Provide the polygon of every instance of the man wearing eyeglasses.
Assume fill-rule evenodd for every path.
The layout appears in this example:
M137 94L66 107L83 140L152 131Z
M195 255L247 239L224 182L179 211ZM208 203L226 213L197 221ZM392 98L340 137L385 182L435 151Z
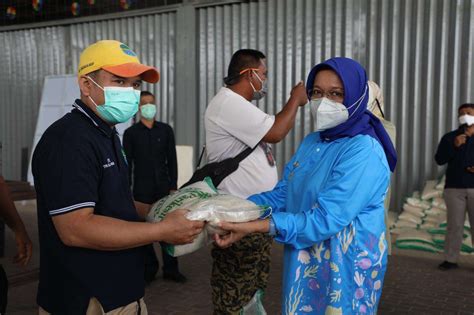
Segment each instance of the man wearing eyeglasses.
M262 99L266 94L267 70L264 53L256 50L243 49L234 53L229 64L227 77L223 79L225 84L209 103L205 115L206 145L208 162L216 162L236 156L247 148L255 148L253 152L239 164L239 168L224 179L218 188L227 193L244 198L257 193L272 190L278 179L277 169L270 145L282 141L294 125L299 106L304 106L308 101L304 85L301 81L292 89L290 98L281 111L275 115L267 114L250 102ZM215 247L212 251L213 263L211 280L214 314L236 314L250 301L257 291L265 289L267 283L270 265L271 236L255 233L243 239L229 248L223 249Z

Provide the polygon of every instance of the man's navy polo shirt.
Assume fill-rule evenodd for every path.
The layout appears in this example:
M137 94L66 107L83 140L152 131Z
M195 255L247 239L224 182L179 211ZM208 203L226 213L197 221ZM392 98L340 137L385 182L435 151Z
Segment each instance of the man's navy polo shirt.
M52 314L85 314L90 297L96 297L106 312L133 302L144 296L144 264L142 248L112 251L104 251L65 246L61 241L52 221L52 216L57 216L86 207L94 207L94 214L130 221L139 221L132 197L128 180L128 171L120 141L115 130L111 128L81 101L76 99L73 110L50 126L43 135L34 152L32 164L35 186L37 194L38 220L40 244L40 279L37 300L38 304Z

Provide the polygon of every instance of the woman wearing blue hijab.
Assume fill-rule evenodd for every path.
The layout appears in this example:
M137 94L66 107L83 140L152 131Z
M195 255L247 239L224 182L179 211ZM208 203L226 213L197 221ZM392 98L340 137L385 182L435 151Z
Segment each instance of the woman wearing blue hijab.
M274 235L276 241L285 243L282 310L282 314L374 314L377 310L387 263L384 216L384 198L390 181L390 171L394 171L397 159L394 147L379 120L367 111L368 91L366 72L360 64L350 58L333 58L313 67L307 79L308 96L311 102L311 110L317 131L306 136L297 151L285 168L283 178L272 191L252 196L248 199L260 205L270 205L273 209L272 218L239 224L222 223L222 228L230 232L224 236L215 236L218 246L226 247L251 232L267 232Z

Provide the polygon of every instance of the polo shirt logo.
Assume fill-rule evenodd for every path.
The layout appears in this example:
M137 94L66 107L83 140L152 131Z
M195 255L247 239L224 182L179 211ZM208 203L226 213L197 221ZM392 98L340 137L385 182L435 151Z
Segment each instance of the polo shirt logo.
M115 162L111 161L110 158L107 158L107 160L106 164L103 165L104 170L106 168L107 168L111 167L115 165Z

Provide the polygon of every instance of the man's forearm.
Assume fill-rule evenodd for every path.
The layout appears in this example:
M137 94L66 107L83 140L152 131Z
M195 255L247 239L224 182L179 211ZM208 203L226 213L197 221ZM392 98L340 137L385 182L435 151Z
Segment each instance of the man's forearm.
M0 218L3 219L6 224L10 228L15 231L24 228L23 223L16 209L12 199L8 188L6 183L0 175Z
M273 143L277 143L284 139L284 138L289 132L293 128L295 121L299 106L297 102L290 99L279 113L275 115L275 120L274 124L267 135L262 139L266 142Z
M68 225L66 229L62 230L55 224L62 241L69 246L86 248L100 250L120 250L132 248L144 245L161 240L165 227L161 226L162 224L158 223L130 222L100 215L90 214L76 220L72 220Z

